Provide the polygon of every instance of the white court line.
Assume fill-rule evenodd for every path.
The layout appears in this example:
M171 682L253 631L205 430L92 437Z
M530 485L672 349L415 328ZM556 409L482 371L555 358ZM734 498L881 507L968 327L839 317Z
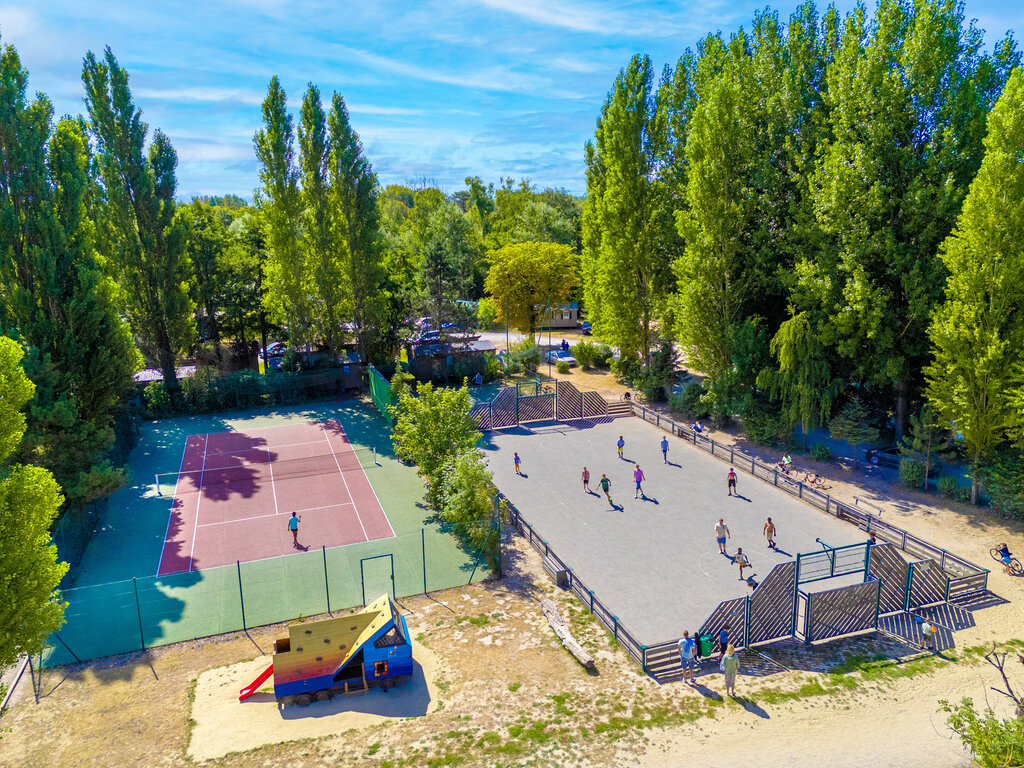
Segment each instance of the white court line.
M274 479L272 464L269 453L267 459L268 457L267 465L270 471L270 476L272 488L272 493L274 501L275 511L275 515L279 514L279 510L276 495L276 487Z
M204 524L197 527L212 527L231 524L232 523L279 516L279 512L273 514L259 515L248 517L222 521L214 523ZM355 506L352 502L347 502L304 509L294 510L296 514L344 506Z
M209 438L209 434L207 434L204 449L203 466L201 470L201 475L199 487L200 491L197 500L197 507L195 513L195 521L192 539L192 543L190 553L190 560L188 572L192 571L193 560L194 556L194 549L197 537L199 511L202 495L201 491L202 489L203 475L205 471L206 455L206 444Z
M174 504L177 500L177 488L181 478L184 461L188 448L188 440L192 435L186 436L186 438L175 486L168 515L168 520L163 544L158 562L158 567L155 575L159 577L160 568L167 542L171 521L173 517ZM159 483L157 489L159 495Z
M211 452L207 455L215 456L224 455L233 455L239 453L258 451L269 451L273 449L285 447L292 447L304 445L319 445L319 440L314 441L308 441L296 443L272 445L263 446Z
M379 499L373 486L368 477L367 478L367 482L377 502L379 507L384 515L390 531L391 529L392 538L397 538L396 534L391 524L387 514L383 509L383 505L381 504ZM338 426L341 430L347 440L347 433L344 428L340 421L336 420ZM348 444L351 445L351 441L348 441ZM365 477L365 470L362 470L364 474ZM374 456L376 456L376 452L374 452ZM332 453L333 451L333 445L332 447Z
M327 442L333 456L349 497L350 502L354 503L354 499L349 488L336 453L334 451L323 423L320 423L324 438ZM366 531L360 516L358 506L355 509L357 519L363 532L364 540L369 541Z

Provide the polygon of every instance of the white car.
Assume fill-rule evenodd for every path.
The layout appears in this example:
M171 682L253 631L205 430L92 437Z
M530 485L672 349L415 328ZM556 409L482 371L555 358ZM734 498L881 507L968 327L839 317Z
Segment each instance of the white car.
M552 364L556 364L560 362L567 362L571 367L577 365L576 359L567 351L559 349L550 351L546 355L546 361Z

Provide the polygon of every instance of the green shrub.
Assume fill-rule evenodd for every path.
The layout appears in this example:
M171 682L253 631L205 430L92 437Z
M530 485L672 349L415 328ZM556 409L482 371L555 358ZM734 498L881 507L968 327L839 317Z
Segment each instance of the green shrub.
M956 478L950 475L943 475L938 478L937 487L940 493L944 496L950 498L954 498L958 487L958 482Z
M646 400L651 403L658 402L664 402L667 400L665 390L665 386L660 377L653 374L646 374L640 376L635 385L642 393Z
M521 366L526 372L535 373L542 360L542 355L540 347L531 339L524 339L512 344L509 350L511 360Z
M923 463L910 459L904 459L900 460L899 469L899 473L902 484L909 488L920 489L923 487L925 476L925 467Z
M982 470L986 488L992 508L1003 516L1011 519L1024 520L1024 453L1017 450L1008 449L1000 452L982 465Z
M558 373L562 374L566 374L570 373L570 363L563 360L561 360L556 363L556 369Z
M600 367L610 367L613 361L614 353L610 346L603 344L596 344L596 355L595 364Z
M623 356L619 360L611 362L610 366L613 373L616 374L621 381L629 385L635 385L639 379L642 371L642 367L640 361L636 357L630 356Z
M493 299L489 297L485 297L479 300L477 308L477 324L480 328L485 329L491 328L496 322L498 314L498 309Z
M831 452L827 444L822 441L811 446L809 453L812 459L816 461L823 462L829 461L831 458Z
M485 382L490 382L501 378L503 371L502 366L496 355L490 354L485 357L483 376Z
M705 390L699 382L692 382L677 395L672 395L669 399L670 409L693 419L704 419L710 416L710 410L702 400Z
M572 347L572 353L582 368L592 368L598 359L598 348L593 344L582 340Z
M960 486L958 485L955 492L954 497L955 500L962 503L966 503L970 502L971 496L971 487L967 486Z
M743 432L753 442L760 445L773 446L780 444L789 432L788 426L781 415L768 407L757 404L746 409L743 415Z
M172 401L167 391L163 381L155 381L147 384L143 392L143 400L146 409L151 418L160 418L169 415L172 411Z

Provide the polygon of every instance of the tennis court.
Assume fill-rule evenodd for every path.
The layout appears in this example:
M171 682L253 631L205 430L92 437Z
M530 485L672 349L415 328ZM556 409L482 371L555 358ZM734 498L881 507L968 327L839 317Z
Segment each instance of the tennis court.
M394 458L389 425L373 407L353 399L222 414L186 416L145 423L140 442L129 458L132 482L113 496L97 530L61 592L68 605L65 625L53 636L41 662L47 665L67 663L350 608L386 592L398 597L462 585L491 575L479 552L468 549L452 527L439 521L423 501L424 486L415 469ZM301 516L298 550L286 525L293 509Z
M155 481L162 495L166 481L174 479L171 510L157 574L161 576L279 556L299 550L339 546L393 537L394 533L349 438L338 419L188 436L179 473L157 475ZM300 517L297 544L286 524L293 512Z

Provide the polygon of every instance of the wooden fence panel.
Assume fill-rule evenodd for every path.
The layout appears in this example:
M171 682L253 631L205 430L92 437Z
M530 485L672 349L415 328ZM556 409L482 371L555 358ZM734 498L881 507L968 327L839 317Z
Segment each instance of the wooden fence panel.
M748 644L758 643L792 635L792 627L795 595L796 562L786 562L775 565L750 596L750 607Z

